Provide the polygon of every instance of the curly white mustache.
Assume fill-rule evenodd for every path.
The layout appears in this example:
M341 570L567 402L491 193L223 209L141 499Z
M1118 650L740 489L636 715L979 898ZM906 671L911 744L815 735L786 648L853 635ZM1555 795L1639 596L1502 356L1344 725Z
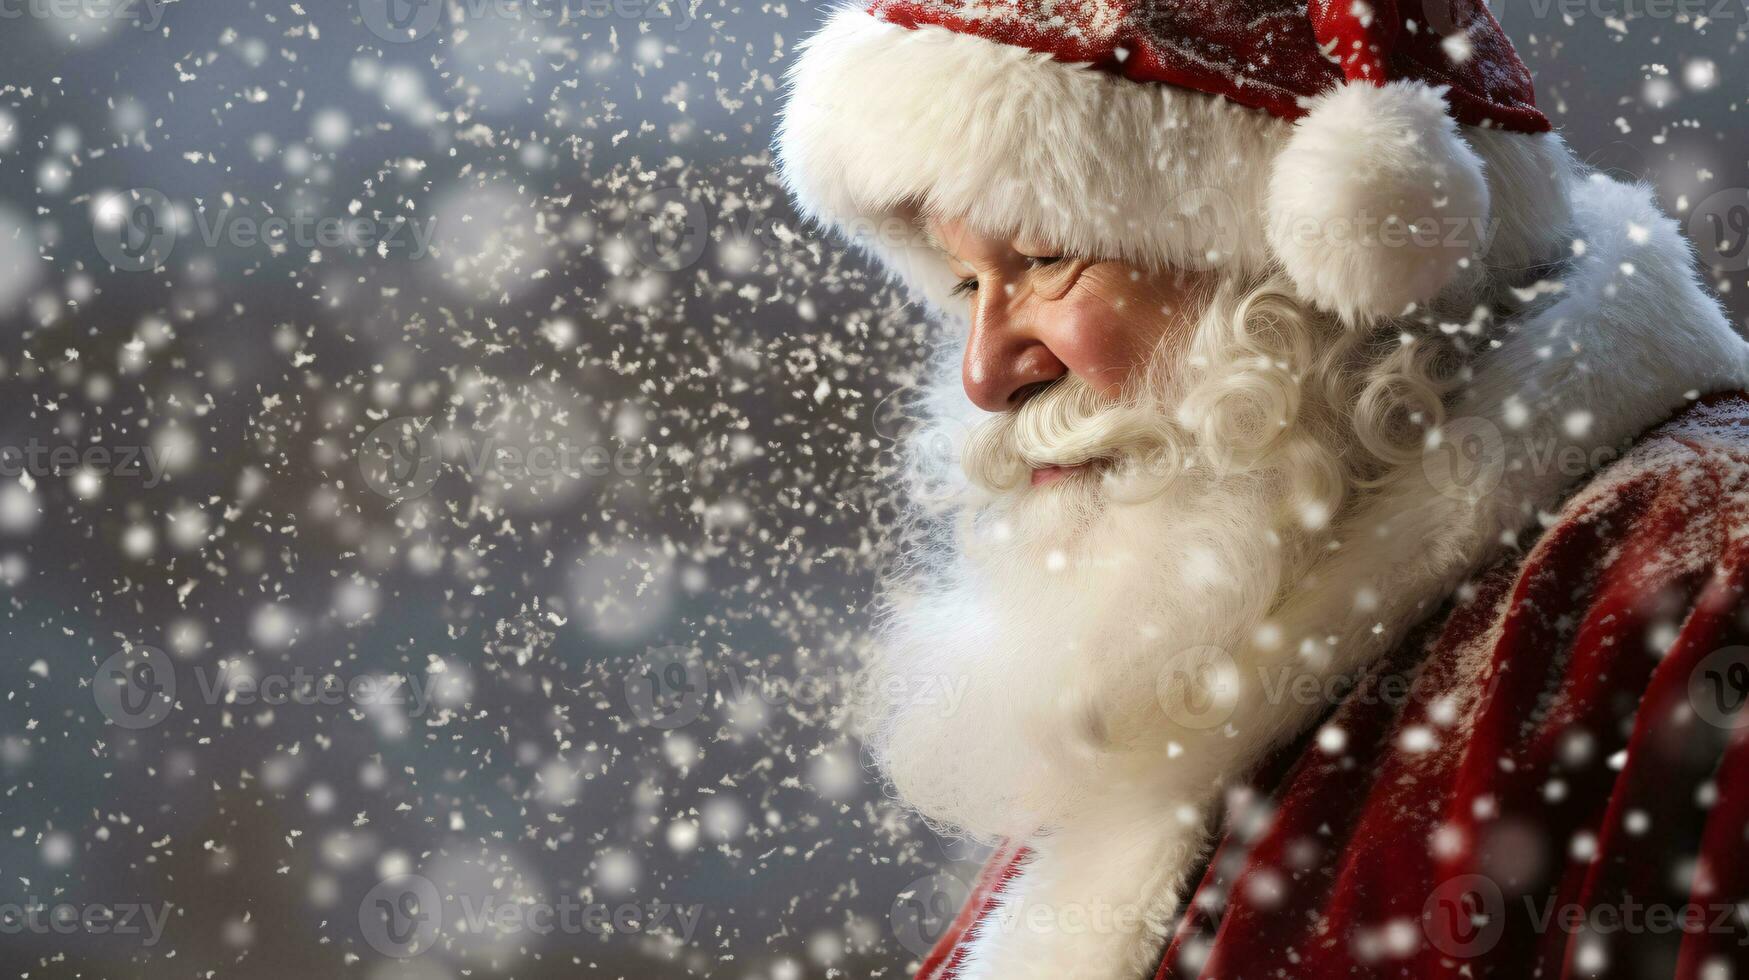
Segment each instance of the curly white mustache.
M992 493L1007 493L1026 486L1031 469L1145 459L1163 472L1178 468L1176 454L1184 435L1157 403L1135 397L1116 400L1100 394L1078 377L1066 376L1029 398L1018 410L987 421L972 433L961 462L970 480Z

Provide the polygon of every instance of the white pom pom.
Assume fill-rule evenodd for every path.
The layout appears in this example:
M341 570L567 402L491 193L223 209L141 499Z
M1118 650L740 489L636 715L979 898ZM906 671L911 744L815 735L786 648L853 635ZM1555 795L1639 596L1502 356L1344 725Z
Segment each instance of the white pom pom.
M1346 84L1318 98L1273 164L1269 193L1269 238L1272 249L1306 300L1352 321L1399 314L1410 304L1434 298L1483 250L1489 227L1489 195L1480 160L1459 134L1439 89L1407 80L1380 87L1367 83Z

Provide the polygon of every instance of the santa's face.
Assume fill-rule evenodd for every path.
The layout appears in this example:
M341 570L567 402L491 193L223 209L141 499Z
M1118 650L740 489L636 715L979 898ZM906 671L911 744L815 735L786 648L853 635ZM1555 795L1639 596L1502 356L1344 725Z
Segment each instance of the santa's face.
M1301 305L1280 279L1198 279L1048 253L1031 242L983 239L952 221L931 228L966 281L971 325L959 379L975 411L944 380L931 399L932 426L915 438L914 523L903 545L906 572L889 586L890 616L868 675L877 697L866 732L872 754L904 798L935 820L978 835L1022 835L1069 820L1105 783L1153 778L1166 770L1160 753L1220 735L1169 709L1181 678L1207 675L1210 664L1241 663L1276 599L1318 555L1367 454L1353 434L1351 392L1426 387L1387 359L1372 373L1375 344ZM963 694L951 708L905 693L946 684ZM1366 429L1382 443L1397 412L1385 405ZM1186 754L1171 772L1195 764Z
M961 280L954 293L965 298L970 329L960 375L966 395L977 408L989 413L1010 413L1055 382L1073 377L1099 396L1115 398L1138 382L1141 371L1164 352L1183 348L1196 322L1197 308L1208 284L1206 274L1138 268L1123 262L1062 255L1044 242L983 234L962 220L932 220L927 224L929 237L946 256L950 270ZM1031 472L1032 485L1042 485L1089 469L1089 462L1075 465L1040 465Z

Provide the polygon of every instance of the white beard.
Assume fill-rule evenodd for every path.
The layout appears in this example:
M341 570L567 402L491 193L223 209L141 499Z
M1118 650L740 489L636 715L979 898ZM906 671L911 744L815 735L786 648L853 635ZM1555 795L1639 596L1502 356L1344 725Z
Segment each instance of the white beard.
M1173 729L1187 723L1191 736L1213 712L1181 703L1182 684L1237 652L1265 617L1288 562L1276 524L1282 495L1265 480L1190 473L1177 478L1166 496L1140 503L1114 502L1102 482L1121 486L1123 477L1084 473L973 516L963 528L963 551L929 573L935 581L895 607L883 651L866 678L874 692L894 692L870 741L876 758L903 798L932 820L979 838L1024 837L1069 823L1099 788L1184 747L1173 745ZM928 688L958 692L951 706L906 696Z
M1222 774L1210 755L1193 751L1201 738L1218 738L1237 678L1225 678L1270 610L1284 578L1299 567L1307 533L1279 528L1288 492L1270 472L1226 473L1204 461L1174 475L1158 496L1138 500L1163 483L1133 453L1123 465L1000 496L963 515L935 561L915 577L921 588L895 604L882 651L865 678L885 698L869 747L900 795L929 819L975 837L1027 840L1036 855L1007 896L962 976L995 978L1126 977L1142 975L1165 939L1182 884L1176 879L1201 850L1207 807ZM954 689L954 701L907 697L911 691Z
M1113 405L1070 378L1005 416L968 428L941 412L918 443L940 445L943 431L967 434L915 477L917 487L949 484L935 515L915 513L908 573L892 590L880 645L863 678L874 708L863 724L867 746L900 797L935 825L982 840L1023 840L1034 855L981 932L962 977L1128 977L1144 974L1165 939L1186 874L1205 845L1205 828L1239 741L1268 737L1259 725L1241 734L1230 723L1255 649L1282 592L1310 569L1352 484L1340 468L1346 434L1288 366L1292 354L1259 346L1284 337L1301 353L1309 347L1287 329L1247 329L1242 302L1213 303L1190 350L1151 369L1129 398ZM1106 463L1044 487L1027 486L1032 467L1094 460ZM964 472L958 486L943 470ZM921 693L955 691L949 700Z

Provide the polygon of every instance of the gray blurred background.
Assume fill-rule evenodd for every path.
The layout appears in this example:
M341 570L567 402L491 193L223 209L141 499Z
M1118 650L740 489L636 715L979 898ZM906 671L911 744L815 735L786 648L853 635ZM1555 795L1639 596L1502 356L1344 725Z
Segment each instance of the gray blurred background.
M980 852L934 835L886 803L842 726L893 510L887 453L931 333L857 257L798 222L771 176L769 146L785 65L826 7L778 3L670 7L662 0L302 0L0 0L0 572L6 651L0 684L0 967L15 977L899 977L937 931ZM1698 242L1708 280L1743 324L1749 212L1744 0L1513 0L1494 9L1536 74L1539 102L1595 167L1648 181Z

